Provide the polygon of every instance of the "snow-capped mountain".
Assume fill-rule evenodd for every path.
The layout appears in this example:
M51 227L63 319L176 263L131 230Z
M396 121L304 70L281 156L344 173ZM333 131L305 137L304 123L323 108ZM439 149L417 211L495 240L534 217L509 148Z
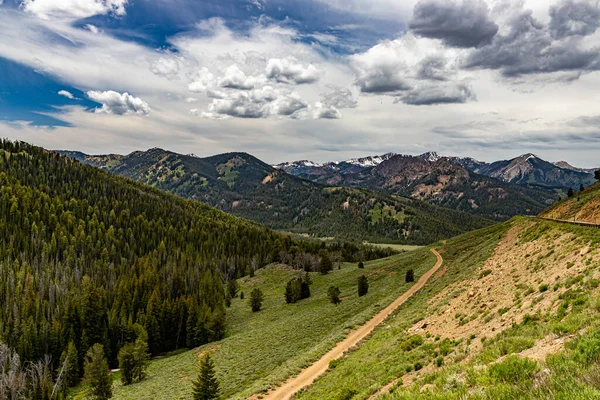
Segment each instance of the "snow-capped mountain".
M364 167L371 167L376 166L389 159L397 154L391 152L381 155L371 156L360 158L349 159L341 162L337 162L336 164L340 164L344 163Z

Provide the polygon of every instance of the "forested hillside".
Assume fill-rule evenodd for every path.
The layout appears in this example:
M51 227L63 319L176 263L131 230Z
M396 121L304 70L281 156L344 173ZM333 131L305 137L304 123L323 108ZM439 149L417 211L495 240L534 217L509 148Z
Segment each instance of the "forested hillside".
M226 332L224 283L254 271L268 263L284 259L289 262L318 259L317 253L326 258L333 252L344 260L371 259L390 254L387 250L334 243L328 246L314 242L295 241L252 222L238 219L201 203L182 199L128 179L109 174L32 145L2 141L0 145L0 340L17 352L22 360L38 360L49 354L53 372L70 344L76 349L78 372L81 376L84 355L94 343L103 344L110 366L115 366L117 352L124 343L135 340L136 330L141 326L147 331L149 350L153 354L200 345L223 337Z
M405 198L395 198L363 189L325 186L296 177L277 169L246 153L231 153L202 158L190 155L183 155L159 149L153 149L143 152L135 152L125 156L115 155L89 156L76 152L61 152L74 159L131 178L187 198L204 202L232 214L257 221L275 229L326 237L411 244L425 244L489 225L491 221L464 213L433 206L418 201Z

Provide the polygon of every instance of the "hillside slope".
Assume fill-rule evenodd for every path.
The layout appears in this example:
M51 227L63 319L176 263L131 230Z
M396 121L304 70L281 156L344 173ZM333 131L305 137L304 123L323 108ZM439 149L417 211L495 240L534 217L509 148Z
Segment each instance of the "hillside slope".
M597 355L600 350L600 321L597 288L600 281L600 253L597 249L600 233L597 229L523 218L519 218L486 230L467 234L449 241L440 248L446 268L427 289L419 293L366 342L337 362L329 372L296 398L303 399L341 398L364 399L494 399L498 398L541 399L553 398L584 399L599 398L600 393L593 377L600 366Z
M346 239L413 244L424 244L488 225L489 221L469 215L428 205L418 201L402 198L395 198L363 190L339 187L327 187L296 177L274 168L246 153L231 153L202 158L174 153L159 149L152 149L145 152L135 152L125 156L110 155L104 156L89 156L74 152L62 152L83 162L142 182L187 198L204 202L234 215L254 220L275 229L326 237L341 237Z
M540 216L548 218L593 223L600 224L600 182L590 186L583 191L576 193L573 197L564 199L552 206L542 212Z
M83 365L83 357L92 345L101 344L111 367L116 368L118 351L127 342L134 341L141 328L146 330L150 354L157 354L184 348L191 348L222 338L227 332L225 282L249 274L267 264L283 259L295 261L309 258L313 266L334 251L343 259L355 262L355 257L370 259L391 254L387 250L346 244L297 241L250 221L239 219L204 204L184 199L134 181L85 166L52 152L24 143L0 141L0 302L0 348L6 345L18 354L23 362L42 360L49 356L47 368L55 372L64 350L74 346L78 365ZM83 371L74 370L71 382L78 381Z

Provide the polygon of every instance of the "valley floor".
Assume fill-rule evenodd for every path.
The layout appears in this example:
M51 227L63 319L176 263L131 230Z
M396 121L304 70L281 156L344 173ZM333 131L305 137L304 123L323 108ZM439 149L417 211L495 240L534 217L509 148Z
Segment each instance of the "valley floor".
M198 357L208 351L215 361L223 399L286 398L275 394L292 394L298 387L286 392L272 391L287 381L294 383L313 383L294 394L296 399L384 399L600 399L600 230L530 218L516 218L510 221L435 244L445 262L430 278L425 286L404 302L356 346L350 347L358 337L342 341L366 323L404 293L407 298L412 285L404 283L406 269L414 269L418 279L434 267L436 260L429 248L422 248L385 259L367 263L364 270L347 263L325 276L313 275L312 298L288 306L283 299L283 284L298 273L282 266L271 266L241 280L242 290L246 293L259 286L266 294L263 312L251 313L245 300L235 299L228 313L230 335L222 341L152 363L147 381L125 387L115 385L115 399L191 399L191 382L197 374ZM329 303L326 292L330 285L341 286L343 302L337 307ZM362 273L369 277L370 291L365 297L357 297L356 280ZM304 380L301 371L321 359L317 373ZM328 359L321 358L334 348L345 350Z

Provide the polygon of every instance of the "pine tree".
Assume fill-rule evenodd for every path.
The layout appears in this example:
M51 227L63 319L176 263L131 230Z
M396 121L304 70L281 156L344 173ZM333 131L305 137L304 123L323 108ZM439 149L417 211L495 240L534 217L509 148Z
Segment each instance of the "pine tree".
M583 192L585 189L584 185L582 184L580 184L579 192Z
M94 344L88 351L86 354L85 365L85 379L90 387L89 391L91 399L96 400L104 400L112 398L112 378L111 378L107 360L104 355L104 350L102 345L98 344Z
M570 187L567 192L567 196L570 198L571 197L573 197L575 192L574 192L573 188Z
M367 294L368 292L369 287L368 278L364 275L363 275L358 278L358 296L361 297Z
M414 274L414 270L412 269L408 269L405 276L405 282L408 283L414 282L415 279Z
M263 293L260 289L256 288L252 290L250 297L249 303L251 308L253 312L257 312L261 310L263 298Z
M219 388L218 382L215 376L214 365L210 355L206 354L202 360L200 366L200 371L197 380L193 384L193 400L210 400L218 398Z
M227 281L227 290L229 293L231 299L233 299L237 297L239 289L240 288L238 282L234 279Z
M67 346L67 350L62 353L60 361L61 369L64 363L63 380L67 387L73 387L78 385L80 381L80 373L78 357L78 353L74 343L70 341Z
M329 255L326 251L320 251L321 260L319 264L319 272L324 275L328 274L329 272L333 270L333 264Z
M600 180L600 170L596 171L595 170L594 175L596 180Z
M126 343L120 350L118 354L118 359L121 376L121 381L123 385L128 385L134 382L133 376L133 372L135 367L135 358L134 351L135 345L132 343Z

